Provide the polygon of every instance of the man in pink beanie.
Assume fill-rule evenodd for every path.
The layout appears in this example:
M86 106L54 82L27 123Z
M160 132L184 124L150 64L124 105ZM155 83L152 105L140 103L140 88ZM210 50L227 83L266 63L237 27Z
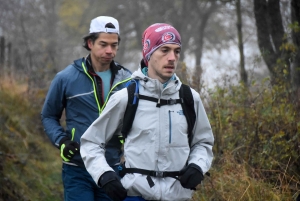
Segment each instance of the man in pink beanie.
M143 56L145 64L148 65L148 61L149 61L152 54L152 53L160 47L166 44L175 44L181 47L181 39L180 35L177 30L173 27L167 24L159 23L152 25L145 30L143 34L142 40L143 50Z
M143 53L143 58L140 64L140 68L132 74L132 78L135 82L138 90L134 93L139 100L132 126L127 133L122 131L123 137L125 138L124 149L125 164L122 168L123 177L119 181L114 175L113 169L106 163L104 155L105 151L105 145L121 127L126 127L124 114L128 115L129 106L133 105L130 97L129 88L118 91L110 98L102 114L87 130L81 138L81 152L86 168L95 181L100 184L105 181L110 182L119 182L127 191L127 197L121 197L126 201L139 201L152 200L177 201L190 200L197 185L201 183L204 178L204 174L210 169L213 157L212 149L214 141L213 133L199 94L187 86L193 100L189 107L193 108L195 120L193 126L190 126L190 113L185 113L182 95L182 83L176 75L175 70L179 61L181 49L181 37L177 30L170 24L158 23L150 26L145 30L142 37ZM117 194L123 191L123 187L110 189L110 195Z

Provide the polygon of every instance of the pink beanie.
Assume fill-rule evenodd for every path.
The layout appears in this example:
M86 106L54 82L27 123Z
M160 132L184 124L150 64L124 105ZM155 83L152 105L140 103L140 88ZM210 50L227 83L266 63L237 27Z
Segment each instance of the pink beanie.
M181 48L181 39L180 35L176 29L172 26L168 24L162 23L157 23L150 26L144 31L142 39L143 53L143 58L146 65L148 66L148 62L153 52L163 45L168 44L176 44L180 46Z

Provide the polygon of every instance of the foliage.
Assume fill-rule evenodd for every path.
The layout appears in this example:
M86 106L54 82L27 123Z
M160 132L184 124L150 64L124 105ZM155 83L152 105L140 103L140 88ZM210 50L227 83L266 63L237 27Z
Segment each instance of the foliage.
M186 63L182 62L179 62L175 72L176 74L180 79L182 83L189 85L190 80L187 66L186 67Z
M281 192L280 200L287 200L291 194L293 189L297 191L300 177L299 161L300 123L299 104L294 97L293 92L288 91L284 84L272 86L267 77L261 84L253 82L249 91L243 84L235 86L227 86L217 87L215 91L211 92L208 102L210 111L209 114L216 141L215 147L216 159L216 167L221 168L224 174L226 170L221 167L220 161L230 153L229 156L233 158L230 162L234 163L236 168L243 165L245 177L249 177L249 186L253 182L263 181L270 184L273 189ZM275 197L271 198L258 199L261 194L257 192L256 199L250 198L245 200L276 200ZM241 199L239 197L229 198L235 200ZM232 176L239 176L239 174L234 174ZM225 200L229 199L228 194ZM284 196L285 192L289 196ZM219 184L227 187L227 185ZM241 194L236 195L241 197Z
M66 0L61 3L59 10L59 16L67 31L69 33L79 32L82 36L88 33L87 28L88 28L88 24L84 24L86 26L82 26L83 22L82 20L85 10L88 5L88 3L81 4L79 0L73 1L75 0L69 1L71 0Z
M0 200L6 201L15 200L62 200L61 169L61 162L59 159L58 151L51 145L42 130L39 115L41 107L35 107L29 102L27 97L23 93L15 92L21 88L10 85L7 88L0 82L1 91L0 89L0 133L1 137L0 146Z
M225 152L219 159L218 163L214 165L210 172L211 176L205 178L204 182L199 186L192 200L203 201L237 201L235 200L244 201L260 201L264 200L281 201L293 201L293 194L289 188L287 184L283 185L270 183L264 176L263 173L256 170L252 168L251 169L255 175L248 175L249 167L247 163L238 163L234 157L233 152ZM291 179L286 177L285 179Z

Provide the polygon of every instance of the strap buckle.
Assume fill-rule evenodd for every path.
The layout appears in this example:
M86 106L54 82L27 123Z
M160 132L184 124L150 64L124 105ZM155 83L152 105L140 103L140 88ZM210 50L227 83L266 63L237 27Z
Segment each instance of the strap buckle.
M168 105L173 105L177 103L176 100L177 99L171 99L167 100L167 102Z
M164 177L164 172L160 171L156 171L156 175L154 176L159 177L161 178Z

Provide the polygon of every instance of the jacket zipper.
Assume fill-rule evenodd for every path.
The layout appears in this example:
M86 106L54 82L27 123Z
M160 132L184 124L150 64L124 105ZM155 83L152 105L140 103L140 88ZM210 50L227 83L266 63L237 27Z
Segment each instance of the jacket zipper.
M72 128L72 136L71 141L74 141L75 132L75 128Z
M84 64L82 61L82 66L85 73L91 80L93 85L94 94L96 101L99 113L99 117L101 113L101 109L100 105L96 92L96 88L95 83L93 79L89 74L87 71L87 69L86 69Z
M121 84L130 80L132 78L128 78L122 81L115 84L110 90L104 103L102 107L100 105L99 100L97 95L95 82L92 77L91 77L87 71L87 70L83 62L82 61L82 66L86 75L91 79L93 86L94 91L94 95L97 105L99 113L99 117L102 112L104 108L105 107L111 92L114 88L120 84Z
M103 111L109 99L110 95L114 88L123 83L127 82L132 78L128 78L124 80L117 83L112 87L111 88L109 92L103 105L101 109L100 108L100 113Z
M171 112L175 112L170 110L168 111L169 113L169 144L171 144L172 138L172 125Z

